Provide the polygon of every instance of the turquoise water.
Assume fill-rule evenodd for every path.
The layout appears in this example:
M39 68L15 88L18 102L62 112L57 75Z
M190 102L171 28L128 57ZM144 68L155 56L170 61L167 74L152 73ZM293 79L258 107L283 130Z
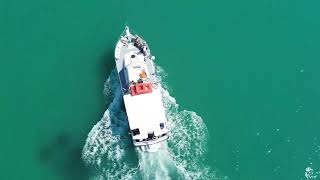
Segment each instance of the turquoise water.
M260 180L279 179L320 179L320 163L319 102L320 98L319 72L320 46L319 1L285 0L252 1L166 1L41 1L37 0L23 1L0 0L0 118L1 122L0 179L86 179L111 176L126 178L151 179L161 176L174 179L178 178L221 179ZM167 103L173 131L167 150L155 156L145 155L133 148L125 132L127 127L121 116L121 100L117 101L114 91L104 91L115 65L113 57L114 46L126 22L147 41L162 73L164 99ZM118 119L119 127L111 137L107 132L108 112L118 112L108 119ZM91 136L95 131L102 132L101 142Z

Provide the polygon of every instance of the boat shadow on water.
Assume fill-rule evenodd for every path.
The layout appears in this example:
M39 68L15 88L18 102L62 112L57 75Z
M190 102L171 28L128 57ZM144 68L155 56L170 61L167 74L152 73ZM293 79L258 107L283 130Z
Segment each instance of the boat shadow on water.
M63 133L55 138L49 143L41 147L39 153L39 159L41 163L52 169L56 172L58 176L62 176L64 180L65 179L88 179L89 175L89 170L86 168L84 163L81 158L82 144L74 139L67 133Z
M104 104L107 103L107 108L111 102L112 98L105 96L105 102L101 98L101 113L97 114L94 118L95 122L92 121L92 119L88 119L86 123L81 123L83 131L82 131L77 134L64 131L59 134L54 135L54 137L43 137L45 140L45 142L39 142L39 146L37 155L37 159L40 161L41 165L47 167L63 179L75 179L79 180L84 179L89 179L90 175L92 171L85 163L82 158L82 153L84 144L86 141L87 135L90 130L95 123L100 120L101 116L105 110L106 105ZM98 79L99 84L101 91L103 88L103 84L106 79L106 73L110 74L113 69L115 65L114 60L114 54L113 49L110 49L104 53L101 58L96 61L98 74L91 75ZM76 119L71 119L70 121L76 122Z

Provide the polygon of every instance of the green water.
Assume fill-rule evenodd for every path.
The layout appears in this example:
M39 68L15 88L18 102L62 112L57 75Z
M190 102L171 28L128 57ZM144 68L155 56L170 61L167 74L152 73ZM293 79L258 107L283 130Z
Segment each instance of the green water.
M114 46L126 22L137 32L147 40L152 52L157 58L156 62L168 75L165 80L170 92L182 109L190 110L201 116L208 130L208 143L206 148L205 163L219 178L248 180L291 179L320 179L320 140L319 125L320 113L319 109L320 95L320 23L319 2L314 0L304 1L275 0L263 1L248 0L242 1L131 1L46 1L34 0L28 1L0 0L0 129L1 140L0 153L0 179L6 180L27 179L89 179L93 171L87 168L81 156L89 132L100 119L107 108L106 98L103 93L104 83L114 67L113 52ZM313 169L313 174L305 174L307 166Z

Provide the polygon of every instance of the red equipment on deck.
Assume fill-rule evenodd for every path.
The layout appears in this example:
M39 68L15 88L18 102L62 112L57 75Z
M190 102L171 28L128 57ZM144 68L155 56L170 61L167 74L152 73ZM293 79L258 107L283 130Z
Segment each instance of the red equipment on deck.
M131 95L133 96L141 94L150 93L152 93L152 83L138 83L140 84L132 85L130 87Z

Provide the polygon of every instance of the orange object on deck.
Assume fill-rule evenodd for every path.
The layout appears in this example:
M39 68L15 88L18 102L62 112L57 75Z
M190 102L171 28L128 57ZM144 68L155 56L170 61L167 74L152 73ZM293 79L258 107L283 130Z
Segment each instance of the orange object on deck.
M133 96L141 94L150 93L152 93L152 83L138 83L140 84L132 85L130 87L131 95Z
M145 72L144 71L140 73L139 76L141 78L146 78L147 76Z

